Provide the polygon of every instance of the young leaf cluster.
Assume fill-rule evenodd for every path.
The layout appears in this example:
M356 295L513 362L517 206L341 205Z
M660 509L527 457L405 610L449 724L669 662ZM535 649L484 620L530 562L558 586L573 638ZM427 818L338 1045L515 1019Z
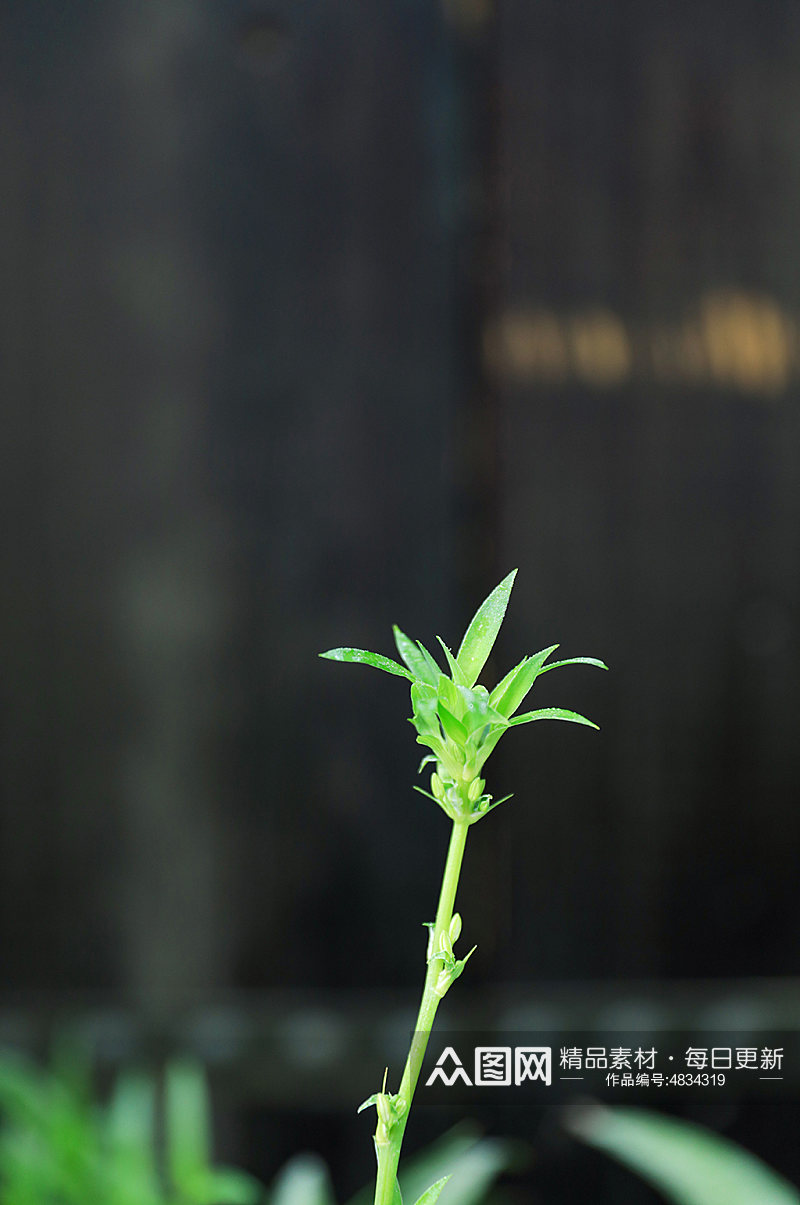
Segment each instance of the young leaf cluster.
M507 729L542 719L560 720L596 727L590 720L575 712L560 708L548 708L518 713L538 677L550 670L573 664L586 664L608 668L596 658L579 657L547 662L559 645L554 645L522 659L491 691L476 682L493 648L503 621L517 570L513 570L486 598L469 624L456 654L437 636L449 672L445 672L426 647L394 626L394 639L402 664L381 654L353 648L335 648L319 655L328 659L365 664L410 681L412 712L411 722L417 733L417 742L430 749L419 766L434 765L429 792L415 787L435 801L453 821L466 819L471 825L502 802L486 793L482 771L486 761Z

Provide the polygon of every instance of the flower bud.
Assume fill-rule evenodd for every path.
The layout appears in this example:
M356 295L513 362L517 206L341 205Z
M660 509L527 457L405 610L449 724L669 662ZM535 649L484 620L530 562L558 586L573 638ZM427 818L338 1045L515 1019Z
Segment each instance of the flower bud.
M479 778L475 778L470 784L468 792L468 797L471 802L475 803L481 796L485 782Z
M449 928L449 935L451 943L455 943L458 939L461 933L462 925L460 914L456 912L452 917Z
M436 799L441 800L444 798L445 793L443 784L440 778L436 772L433 772L431 776L431 790Z

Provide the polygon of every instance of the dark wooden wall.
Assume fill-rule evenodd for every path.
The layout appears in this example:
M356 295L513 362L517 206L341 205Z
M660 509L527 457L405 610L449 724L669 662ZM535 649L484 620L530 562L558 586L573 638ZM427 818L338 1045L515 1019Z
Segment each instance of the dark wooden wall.
M571 6L510 1L501 7L499 238L503 291L486 343L500 390L500 499L505 557L523 565L508 634L509 649L561 640L567 652L602 654L614 670L604 681L576 669L547 679L542 698L557 705L584 704L605 730L596 742L575 731L537 731L509 750L508 786L529 782L502 838L514 852L506 961L512 975L519 964L557 975L733 975L795 970L800 911L794 876L800 830L797 807L799 773L800 427L798 416L798 275L797 12L790 4Z
M420 952L410 935L429 914L446 831L410 788L417 762L401 683L315 660L318 649L344 642L390 650L390 624L452 640L493 576L521 567L501 659L560 640L565 652L604 656L613 674L576 669L543 680L541 700L584 709L603 724L602 735L544 724L508 737L493 785L517 798L474 833L462 908L483 954L474 979L778 973L793 970L799 925L795 882L798 766L798 201L796 14L792 5L564 5L506 0L494 22L485 6L412 3L190 3L186 0L67 5L6 3L0 36L0 367L4 394L0 800L0 985L3 991L95 989L161 1013L234 986L363 984L365 950L373 986L415 983Z
M2 28L2 370L4 384L3 705L0 908L3 989L109 990L154 1011L169 1010L232 983L311 982L348 974L359 917L369 924L388 844L418 882L417 837L397 809L422 810L405 785L417 764L412 746L401 770L392 765L392 730L402 729L407 702L380 683L342 677L316 659L317 650L343 640L386 645L394 618L413 629L433 615L446 628L453 580L450 416L458 376L453 299L459 182L452 166L452 80L441 18L425 4L277 5L106 2L86 8L7 4ZM375 973L395 974L388 946Z

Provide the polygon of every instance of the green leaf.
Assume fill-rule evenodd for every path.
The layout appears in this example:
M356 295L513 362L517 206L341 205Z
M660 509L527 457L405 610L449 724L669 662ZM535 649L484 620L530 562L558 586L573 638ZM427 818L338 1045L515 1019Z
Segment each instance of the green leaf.
M599 726L580 714L568 710L557 708L546 708L513 717L509 722L510 726L514 726L542 719L561 720L572 722L588 726L599 730Z
M429 670L432 676L430 680L435 684L441 671L440 667L431 654L421 642L417 640L417 645L425 660Z
M800 1205L800 1193L753 1155L731 1142L695 1124L652 1112L622 1107L607 1108L593 1106L567 1113L566 1127L575 1137L604 1152L637 1173L677 1205Z
M457 660L466 677L466 685L471 686L475 683L492 649L504 617L517 570L515 569L495 588L479 608L469 625L456 655Z
M590 657L575 657L560 661L551 663L543 667L540 672L543 673L553 669L568 665L579 664L585 664L594 666L608 671L608 666L600 660ZM559 646L552 646L555 648Z
M452 680L456 685L467 686L467 679L460 665L449 648L441 637L437 635L436 638L443 650L451 673Z
M450 711L444 704L440 702L437 708L438 714L441 720L445 733L449 739L462 746L466 741L468 733L465 727Z
M317 1155L305 1154L294 1157L283 1167L275 1181L270 1199L270 1205L336 1205L327 1168L323 1161Z
M508 722L505 716L496 711L490 706L488 693L482 688L472 689L465 687L457 687L461 702L461 720L472 737L489 725L498 725L502 728L508 727Z
M420 733L416 739L418 743L433 750L435 756L433 760L449 765L446 745L443 738L434 735L429 733Z
M379 1094L375 1093L363 1101L358 1107L357 1112L358 1114L370 1107L377 1104Z
M364 650L351 648L337 648L318 654L322 658L337 661L359 663L368 665L394 675L413 680L413 675L405 668L386 656Z
M34 1064L26 1058L7 1052L0 1063L0 1107L15 1124L33 1129L46 1129L49 1119L49 1101L51 1094L43 1077Z
M531 689L536 679L542 671L542 666L548 656L559 646L555 644L524 660L505 677L492 692L490 696L490 705L504 716L509 717L515 712Z
M115 1145L127 1148L146 1148L154 1141L156 1112L155 1089L151 1077L133 1072L118 1075L107 1111L107 1134L110 1141Z
M399 1183L396 1178L395 1180L393 1201L393 1205L403 1205L403 1198Z
M206 1168L197 1170L188 1179L181 1191L180 1201L182 1205L260 1205L264 1197L264 1190L257 1180L238 1169L226 1168Z
M211 1155L210 1112L205 1076L201 1065L188 1061L172 1062L166 1069L164 1098L166 1141L166 1159L171 1182L179 1192L189 1185L198 1174L208 1169Z
M413 723L419 733L432 735L439 738L441 733L437 711L437 696L434 690L426 684L416 682L412 684L410 693L414 718Z
M438 1200L442 1190L447 1183L451 1179L451 1175L446 1175L432 1185L420 1195L416 1202L416 1205L434 1205Z
M446 1170L451 1171L450 1181L441 1197L442 1205L449 1201L454 1205L485 1205L487 1193L500 1174L520 1160L521 1149L518 1144L498 1139L482 1139L461 1144L461 1151L456 1158L445 1156L444 1146L448 1135L439 1148L439 1143L431 1149L431 1155L442 1148L441 1159L426 1158L426 1153L409 1161L408 1170L403 1169L401 1173L408 1195L413 1196L410 1190L413 1182L415 1191L419 1191L420 1172L429 1178L421 1182L429 1182L430 1174L437 1174ZM424 1171L419 1165L424 1162Z
M444 704L447 709L459 720L463 710L463 701L459 690L448 676L444 674L440 674L437 689L437 695L439 702Z
M510 726L510 722L503 717L499 717L497 713L492 712L491 717L485 718L482 724L478 723L471 729L465 746L468 764L472 765L478 752L490 742L491 738L495 736L494 743ZM466 727L470 728L470 717L466 714L464 722ZM489 747L494 748L493 744Z
M111 1195L114 1202L143 1202L156 1201L161 1197L156 1170L155 1150L156 1144L156 1112L155 1087L151 1077L132 1072L118 1076L105 1119L105 1135L114 1189Z
M470 735L467 743L468 763L479 772L503 735L511 725L507 720L503 725L493 725L485 732L479 731Z
M401 631L397 625L393 625L393 632L398 651L402 659L414 678L421 680L435 686L438 680L439 672L438 667L432 672L424 655L415 643Z
M427 798L432 800L438 806L449 815L450 813L444 800L437 799L432 793L414 784L411 788L423 795Z
M203 1194L206 1205L257 1205L264 1200L264 1189L257 1179L236 1168L216 1167L207 1172L203 1182Z
M520 1145L499 1139L485 1138L478 1143L455 1165L451 1180L442 1197L442 1203L450 1202L454 1205L484 1205L490 1188L503 1171L520 1161L521 1152Z
M493 800L485 809L478 813L481 817L489 814L494 809L513 797L513 792L496 800Z
M493 689L490 694L490 703L494 708L498 705L508 687L529 660L529 657L524 657L517 665L513 667ZM552 648L559 647L557 645Z

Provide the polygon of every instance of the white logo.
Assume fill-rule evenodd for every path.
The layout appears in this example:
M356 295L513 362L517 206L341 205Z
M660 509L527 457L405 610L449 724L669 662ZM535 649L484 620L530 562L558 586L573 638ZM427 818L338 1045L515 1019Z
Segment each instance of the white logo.
M511 1047L475 1047L475 1056L474 1081L475 1086L509 1086L511 1082Z
M448 1088L460 1077L467 1086L472 1086L471 1082L460 1059L452 1047L446 1047L440 1056L434 1069L425 1084L427 1088L439 1078ZM453 1070L449 1077L444 1069L444 1065L449 1056L453 1063Z
M549 1087L552 1081L552 1053L550 1047L514 1047L512 1060L512 1047L476 1047L474 1053L474 1087L511 1086L513 1065L513 1085L539 1081ZM468 1087L473 1085L459 1057L452 1046L444 1049L425 1084L426 1088L439 1079L445 1086L450 1087L459 1079ZM452 1066L449 1074L445 1066L449 1059Z
M527 1080L534 1081L539 1080L546 1085L551 1085L552 1068L551 1047L515 1047L515 1084L519 1085Z

